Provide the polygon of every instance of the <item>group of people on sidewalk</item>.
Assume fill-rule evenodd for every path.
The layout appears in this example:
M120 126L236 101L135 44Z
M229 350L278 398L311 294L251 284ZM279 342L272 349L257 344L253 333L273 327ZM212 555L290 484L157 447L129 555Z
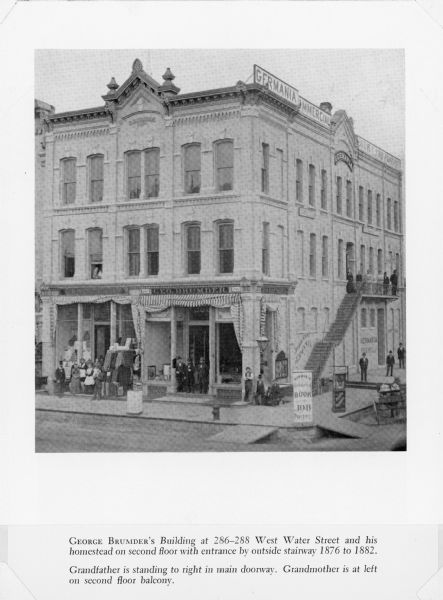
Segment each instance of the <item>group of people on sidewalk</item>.
M361 378L361 382L367 382L367 376L369 361L365 352L363 352L361 357L359 363ZM395 358L392 350L389 350L388 354L386 358L386 376L393 376L393 370L395 363ZM405 368L406 353L406 349L400 341L397 351L397 356L400 370Z
M209 374L209 368L205 361L204 357L201 357L195 367L190 357L185 364L180 356L172 362L175 369L177 388L177 392L181 392L206 394L208 392Z
M116 385L122 388L123 395L125 395L132 384L133 376L133 372L131 368L122 362L115 373L109 370L105 370L103 358L97 358L94 363L90 360L86 361L82 358L78 363L74 362L71 368L70 377L66 378L66 370L62 360L59 361L59 365L55 371L54 384L55 382L55 392L59 397L63 397L65 391L70 391L72 395L82 394L91 395L93 400L117 395Z
M356 293L358 286L364 284L371 287L377 285L378 287L378 292L383 292L383 295L389 295L389 286L391 286L391 293L393 296L397 296L398 284L398 277L397 270L395 268L389 278L386 271L377 281L369 269L364 277L360 272L356 276L356 284L354 284L354 278L352 272L348 269L346 278L347 282L346 289L347 293Z
M244 396L243 398L244 402L257 405L274 405L279 404L281 397L279 386L277 382L273 382L267 390L263 378L263 371L258 376L256 385L255 394L253 388L253 383L254 377L251 368L247 367L245 371L244 380Z

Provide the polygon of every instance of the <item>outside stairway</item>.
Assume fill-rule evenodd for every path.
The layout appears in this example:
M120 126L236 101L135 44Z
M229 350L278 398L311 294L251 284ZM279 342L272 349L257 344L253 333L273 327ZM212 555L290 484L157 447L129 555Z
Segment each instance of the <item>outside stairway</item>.
M323 370L334 347L341 342L360 302L361 296L361 290L350 294L346 293L339 307L334 321L323 339L315 344L307 361L305 369L312 371L312 387L314 395L318 387L318 383Z

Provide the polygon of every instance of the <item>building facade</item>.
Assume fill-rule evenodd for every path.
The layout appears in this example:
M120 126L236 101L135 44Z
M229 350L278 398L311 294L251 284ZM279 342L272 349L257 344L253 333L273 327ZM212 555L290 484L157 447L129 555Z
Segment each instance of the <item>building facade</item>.
M110 345L130 343L141 350L144 393L150 397L175 390L174 359L179 356L197 363L202 356L209 366L209 394L233 398L241 395L242 374L248 365L256 376L262 368L266 380L290 381L291 371L310 367L320 376L330 372L331 362L356 368L360 354L365 350L372 365L384 363L387 351L405 339L403 210L401 161L358 136L348 115L325 102L318 108L299 96L298 91L255 66L253 83L181 95L168 68L160 84L147 74L137 58L128 79L120 86L112 79L100 107L59 113L49 107L44 116L45 131L38 140L39 183L36 187L37 259L41 267L37 288L42 318L42 373L51 379L57 361L69 356L96 358L105 354ZM363 278L351 307L345 304L347 273ZM333 329L334 342L319 360L314 350ZM398 286L382 285L383 273L391 275L396 268Z

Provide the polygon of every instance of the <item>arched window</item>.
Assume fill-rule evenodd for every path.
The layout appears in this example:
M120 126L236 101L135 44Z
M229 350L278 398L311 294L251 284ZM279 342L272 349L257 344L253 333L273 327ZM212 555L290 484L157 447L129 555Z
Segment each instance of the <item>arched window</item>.
M145 186L144 195L148 198L155 198L159 196L160 184L160 148L149 148L144 151L144 170Z
M185 193L190 194L199 193L201 185L201 145L198 143L185 145L183 149L184 171L184 183Z
M127 227L127 274L130 276L139 276L140 272L140 227Z
M234 225L232 221L224 221L218 223L218 241L219 273L222 274L233 273L234 269Z
M214 143L215 155L215 165L216 187L217 191L228 191L233 189L234 167L234 146L232 140L221 140Z
M62 231L60 233L61 255L60 253L61 261L61 268L60 270L63 277L70 278L74 276L75 272L75 231L71 229Z
M103 172L104 164L104 158L102 154L99 154L88 157L89 185L89 198L90 202L101 202L103 199L103 190L104 176Z
M90 279L101 279L103 271L103 233L101 228L95 228L88 230L88 247L89 265Z
M146 272L148 276L153 276L158 275L159 269L159 229L158 225L153 224L146 227Z
M140 198L141 192L141 151L131 151L126 153L126 162L127 184L127 197L130 199L136 199Z
M62 193L62 200L63 204L69 204L75 202L76 194L76 158L65 158L61 160Z
M201 269L201 228L200 223L189 223L185 225L185 265L186 273L191 275L194 274L199 274Z

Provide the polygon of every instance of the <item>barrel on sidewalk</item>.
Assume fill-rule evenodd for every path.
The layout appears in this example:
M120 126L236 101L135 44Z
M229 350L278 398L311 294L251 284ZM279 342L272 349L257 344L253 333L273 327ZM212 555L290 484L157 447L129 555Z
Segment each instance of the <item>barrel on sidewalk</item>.
M133 390L128 390L127 395L127 414L137 415L142 414L143 410L143 399L142 384L138 382L133 384Z

